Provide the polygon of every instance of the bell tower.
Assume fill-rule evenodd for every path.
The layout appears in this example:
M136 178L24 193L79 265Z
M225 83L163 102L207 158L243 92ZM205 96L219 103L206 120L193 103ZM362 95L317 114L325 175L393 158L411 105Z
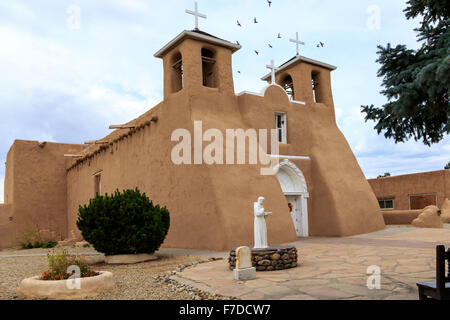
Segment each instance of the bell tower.
M284 88L292 100L301 101L305 102L309 105L317 103L324 104L332 108L334 113L334 106L331 87L331 80L330 73L337 68L325 63L304 57L299 55L300 45L305 45L305 43L299 40L299 34L297 31L295 39L288 40L296 45L296 56L277 68L276 79L276 83ZM261 79L269 82L270 75L267 75Z
M155 57L163 59L164 71L164 99L166 99L171 95L181 91L187 91L191 94L209 88L222 93L230 93L234 94L234 87L232 73L232 54L241 48L241 46L216 37L205 32L199 30L199 18L207 19L207 16L199 12L197 2L195 2L195 11L186 10L186 13L195 16L195 29L190 31L185 30L176 37L155 54Z
M334 66L298 55L285 63L279 67L276 73L276 83L283 87L290 96L292 100L303 101L310 105L320 103L328 106L334 109L334 105L331 87L331 72L337 68ZM269 74L261 79L270 82L271 75Z
M232 69L232 54L241 48L241 46L216 37L197 29L190 31L185 30L155 54L155 57L163 59L164 71L164 99L180 91L186 91L193 93L200 91L206 88L217 90L219 92L234 94L234 87Z

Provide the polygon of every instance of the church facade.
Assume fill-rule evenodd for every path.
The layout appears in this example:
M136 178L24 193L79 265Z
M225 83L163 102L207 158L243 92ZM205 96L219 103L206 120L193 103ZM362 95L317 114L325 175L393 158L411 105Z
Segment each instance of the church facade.
M276 72L272 84L270 75L263 77L269 83L261 93L234 93L232 56L240 46L195 29L183 32L156 53L155 57L162 59L164 72L164 98L162 102L139 117L119 127L109 135L88 145L75 145L26 141L15 141L8 154L6 165L5 190L5 204L0 206L0 247L13 245L24 226L29 225L56 232L63 239L73 236L81 237L76 227L78 207L85 204L98 193L111 193L118 190L139 188L155 202L170 209L171 227L163 247L216 250L228 250L234 246L253 245L253 204L261 196L265 197L264 207L273 213L267 220L269 245L296 241L298 237L317 236L347 236L377 231L385 227L377 200L345 138L337 126L331 88L331 73L336 67L300 56L295 57L281 66ZM211 129L224 134L230 129L276 130L280 144L278 151L267 148L267 156L278 161L273 175L261 175L262 164L238 164L174 163L173 148L179 143L173 139L173 132L180 128L195 133L197 123L201 123L201 133ZM194 150L195 140L192 144L192 155L199 151ZM232 147L235 155L240 151Z

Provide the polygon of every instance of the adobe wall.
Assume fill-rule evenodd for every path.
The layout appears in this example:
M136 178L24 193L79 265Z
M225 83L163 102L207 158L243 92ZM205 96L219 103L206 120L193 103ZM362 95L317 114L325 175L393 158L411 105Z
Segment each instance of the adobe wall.
M7 225L3 225L0 234L0 247L7 247L18 241L25 229L54 230L63 237L67 236L66 201L66 164L65 153L76 153L83 147L79 145L48 143L41 144L36 141L30 141L16 140L8 154L5 179L5 198L9 206L6 213L4 209L0 213L4 222L4 214L13 219Z
M13 206L10 204L0 204L0 249L10 247L17 243L17 225L14 221L10 221L10 217L12 217L12 212Z
M382 199L394 199L394 210L409 210L409 195L430 194L436 193L438 208L442 205L446 198L450 198L450 170L440 170L442 171L437 171L412 174L368 180L377 198Z
M334 116L333 106L317 103L309 103L305 105L289 102L287 96L280 87L272 86L267 89L264 98L247 94L240 97L241 112L249 127L262 128L274 128L273 114L277 111L287 113L287 145L280 145L280 154L284 155L307 156L311 157L310 167L305 167L301 161L293 161L305 174L310 195L309 204L309 227L311 236L345 236L373 232L384 228L385 224L376 198L367 181L348 143L336 124Z
M171 213L171 228L163 247L227 250L235 246L253 243L253 204L259 196L266 196L265 209L275 212L268 222L268 243L277 244L296 241L295 231L284 196L276 176L260 176L260 165L203 165L175 166L170 159L171 149L177 143L168 141L174 129L183 128L193 133L193 124L195 120L203 122L203 132L210 128L218 129L225 135L225 129L250 128L260 129L274 128L274 111L288 112L288 145L280 146L280 154L310 156L312 160L292 160L304 173L310 194L309 205L310 232L312 236L345 236L376 231L384 228L385 224L376 199L345 138L336 125L331 92L323 91L323 99L330 104L310 103L303 105L290 102L282 89L272 86L265 93L265 97L246 94L237 97L228 85L221 85L217 88L206 88L201 85L201 78L194 75L200 72L198 59L194 59L201 47L185 40L179 48L183 55L183 69L186 74L185 89L168 95L164 102L130 123L141 124L156 116L159 122L139 130L133 130L131 135L105 147L103 151L88 150L92 156L68 170L68 230L76 230L78 205L86 204L94 195L94 174L102 170L102 192L112 193L116 188L120 190L138 187L157 203L167 207ZM115 131L104 140L112 141L129 129ZM171 65L165 62L165 72L169 72ZM325 83L330 77L324 74ZM192 50L186 50L188 45L192 46Z
M171 162L170 154L177 142L169 142L173 130L183 128L193 132L193 120L203 120L203 129L216 128L224 131L228 128L243 128L243 124L240 115L236 97L213 88L199 87L199 90L188 96L186 90L173 94L166 100L146 114L133 122L144 122L154 116L158 117L158 122L147 127L122 140L85 162L74 167L68 171L68 194L69 230L76 229L77 210L79 205L87 203L94 193L94 183L93 174L102 169L102 192L112 193L116 188L120 190L138 187L157 203L168 207L171 217L171 227L163 247L206 249L213 250L228 250L232 247L244 244L253 245L253 204L261 194L267 197L265 205L268 210L275 211L268 224L268 235L270 243L275 244L296 241L295 230L280 186L275 177L263 177L259 175L260 166L240 166L176 165ZM111 140L117 132L109 137Z
M382 211L384 220L385 220L386 225L409 225L424 211L422 210L384 210L386 211Z
M11 221L13 214L13 208L12 204L13 196L13 183L14 161L14 144L10 149L7 155L7 160L5 164L6 168L5 172L4 189L4 200L5 204L0 204L0 248L4 248L12 246L17 242L16 226L15 222Z
M14 168L14 144L13 144L8 152L6 161L5 166L5 170L4 191L4 204L8 204L12 203L13 198L14 182L13 176Z
M10 218L12 215L12 205L8 204L0 204L0 226L7 224L10 220Z

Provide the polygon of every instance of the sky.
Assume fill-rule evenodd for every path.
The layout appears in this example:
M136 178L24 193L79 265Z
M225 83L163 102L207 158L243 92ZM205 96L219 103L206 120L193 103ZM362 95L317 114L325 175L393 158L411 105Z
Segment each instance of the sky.
M73 143L79 143L100 138L109 133L108 126L129 121L150 109L162 100L162 61L152 55L182 31L194 29L194 17L185 13L185 9L194 9L194 1L166 0L81 0L75 1L57 0L0 0L0 202L3 202L3 185L7 152L15 139ZM259 92L266 84L259 79L268 72L266 66L272 58L279 65L296 55L295 45L287 41L298 33L305 46L300 47L301 55L337 66L337 70L332 73L332 85L338 125L346 137L366 177L373 178L388 172L394 175L443 169L450 160L450 140L448 136L440 143L429 147L414 141L398 144L376 133L373 122L365 123L360 105L373 104L379 107L387 101L381 93L381 79L377 77L377 45L404 44L413 49L419 47L413 30L417 25L417 21L405 19L403 11L407 1L367 0L273 0L270 9L266 0L198 0L199 11L207 15L207 19L200 19L200 29L232 42L239 41L243 48L233 55L234 80L236 93L243 91ZM319 41L325 44L323 48L316 48ZM259 24L252 23L255 16ZM278 32L283 36L277 40ZM243 27L237 26L238 19Z

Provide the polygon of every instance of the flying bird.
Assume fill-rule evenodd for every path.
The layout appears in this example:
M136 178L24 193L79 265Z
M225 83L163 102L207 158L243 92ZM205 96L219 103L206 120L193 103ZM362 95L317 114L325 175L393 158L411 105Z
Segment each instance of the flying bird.
M280 33L278 33L278 39L281 39L282 38Z
M241 71L238 70L237 73L241 74Z
M240 45L239 41L236 41L237 45Z
M238 20L237 21L237 25L240 27L242 27L242 26Z
M257 20L255 16L254 21L255 24L259 22Z
M274 47L270 44L267 45L271 48L272 48Z
M257 54L255 55L259 55L259 52L256 50L253 51Z
M324 43L323 42L319 42L319 44L317 44L318 49L320 47L324 47Z
M272 1L268 0L267 0L269 7L271 7Z

